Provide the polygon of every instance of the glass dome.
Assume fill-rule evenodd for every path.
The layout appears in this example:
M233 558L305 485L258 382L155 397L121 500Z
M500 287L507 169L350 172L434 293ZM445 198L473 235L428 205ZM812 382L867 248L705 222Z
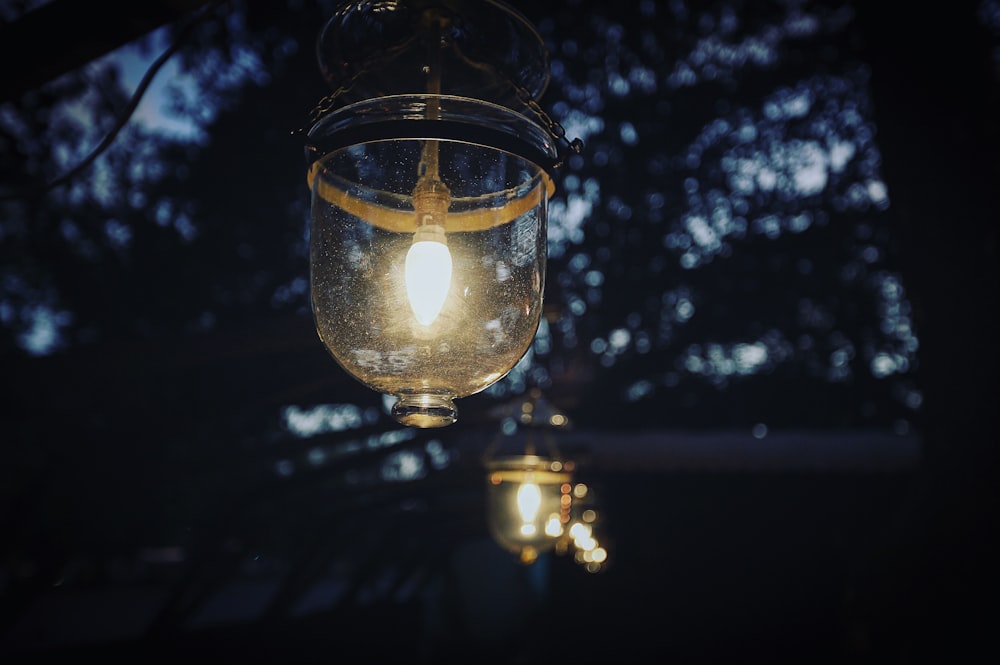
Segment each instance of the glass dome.
M404 425L424 427L448 426L458 418L453 399L478 393L506 375L527 351L540 322L546 265L547 205L554 188L552 174L562 161L557 141L580 150L536 103L549 83L549 57L539 33L519 12L498 0L363 0L341 3L317 39L317 55L323 75L334 90L313 109L306 150L312 199L310 235L311 295L317 330L328 351L347 372L372 389L397 397L392 414Z
M453 400L477 393L506 375L527 351L540 322L546 265L547 203L554 184L544 165L551 165L556 153L548 135L538 125L508 108L473 99L433 95L403 95L358 102L328 115L310 131L310 143L318 151L307 176L312 192L310 251L312 305L318 333L329 352L347 372L372 389L398 397L392 413L405 426L436 427L453 423L458 415Z

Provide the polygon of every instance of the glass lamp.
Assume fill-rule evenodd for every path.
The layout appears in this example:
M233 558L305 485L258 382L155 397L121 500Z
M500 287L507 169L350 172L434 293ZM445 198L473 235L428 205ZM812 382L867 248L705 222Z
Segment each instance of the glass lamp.
M487 515L490 534L501 547L516 555L523 564L531 564L544 552L555 548L564 536L571 506L570 487L572 476L560 461L534 455L521 455L494 459L487 464Z
M484 453L487 485L486 510L490 534L501 547L516 555L523 564L532 564L542 552L551 550L566 541L573 505L572 488L574 462L561 459L556 448L553 432L569 426L569 419L544 398L536 387L504 420L501 431ZM540 435L544 450L536 451L536 439Z
M320 33L317 48L321 70L335 91L314 108L306 150L311 197L310 266L312 307L319 338L339 365L368 388L396 397L391 414L404 426L441 427L457 421L455 399L478 393L506 375L526 352L539 326L545 277L547 203L554 190L553 174L563 158L564 131L547 117L535 101L548 85L548 56L539 34L523 16L503 2L402 0L344 2ZM578 140L566 145L579 152Z

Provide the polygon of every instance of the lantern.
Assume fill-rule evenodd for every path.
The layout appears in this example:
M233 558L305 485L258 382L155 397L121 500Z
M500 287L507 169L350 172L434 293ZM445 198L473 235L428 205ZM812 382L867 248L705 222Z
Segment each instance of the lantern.
M580 141L567 142L563 131L536 103L549 82L548 55L538 32L521 14L501 1L397 0L344 2L321 31L317 46L320 69L335 91L314 108L306 149L311 196L310 276L313 311L319 337L336 362L349 374L373 390L396 397L391 414L404 426L441 427L457 421L456 399L480 392L506 375L523 356L535 336L541 315L546 263L547 204L554 191L554 173L568 150L580 152Z
M552 434L555 430L569 426L569 419L542 397L539 389L533 389L519 407L517 414L505 419L501 431L484 453L487 484L487 520L491 536L501 547L514 554L525 564L532 564L541 553L554 549L566 539L572 510L572 486L574 462L561 459Z
M568 490L572 476L558 460L532 455L523 455L496 459L487 465L487 516L490 534L499 545L517 556L522 563L532 564L541 553L555 548L564 534L571 504Z

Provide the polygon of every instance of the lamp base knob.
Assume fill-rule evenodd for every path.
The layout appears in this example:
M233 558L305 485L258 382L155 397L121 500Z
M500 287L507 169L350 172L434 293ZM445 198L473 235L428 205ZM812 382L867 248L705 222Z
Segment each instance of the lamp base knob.
M394 418L403 425L422 428L433 428L451 425L457 420L457 409L450 394L432 393L405 393L397 396L398 400L392 407L391 413Z

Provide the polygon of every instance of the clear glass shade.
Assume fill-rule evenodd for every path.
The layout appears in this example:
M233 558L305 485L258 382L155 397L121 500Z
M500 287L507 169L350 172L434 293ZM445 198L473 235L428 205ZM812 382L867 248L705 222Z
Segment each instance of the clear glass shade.
M318 334L330 353L347 372L372 389L398 398L392 413L402 424L430 428L451 424L458 416L453 400L480 392L507 374L529 348L540 321L546 262L546 213L552 182L547 173L531 160L505 148L535 137L548 150L543 131L519 113L474 100L425 96L372 99L336 113L311 133L315 141L346 135L354 138L316 158L309 171L312 200L310 237L311 295ZM492 141L475 141L477 128L488 123Z
M533 455L522 455L491 460L487 472L487 518L490 532L494 540L505 549L517 555L520 561L527 564L534 562L541 553L552 549L564 538L571 509L570 484L571 474L564 470L561 462Z

